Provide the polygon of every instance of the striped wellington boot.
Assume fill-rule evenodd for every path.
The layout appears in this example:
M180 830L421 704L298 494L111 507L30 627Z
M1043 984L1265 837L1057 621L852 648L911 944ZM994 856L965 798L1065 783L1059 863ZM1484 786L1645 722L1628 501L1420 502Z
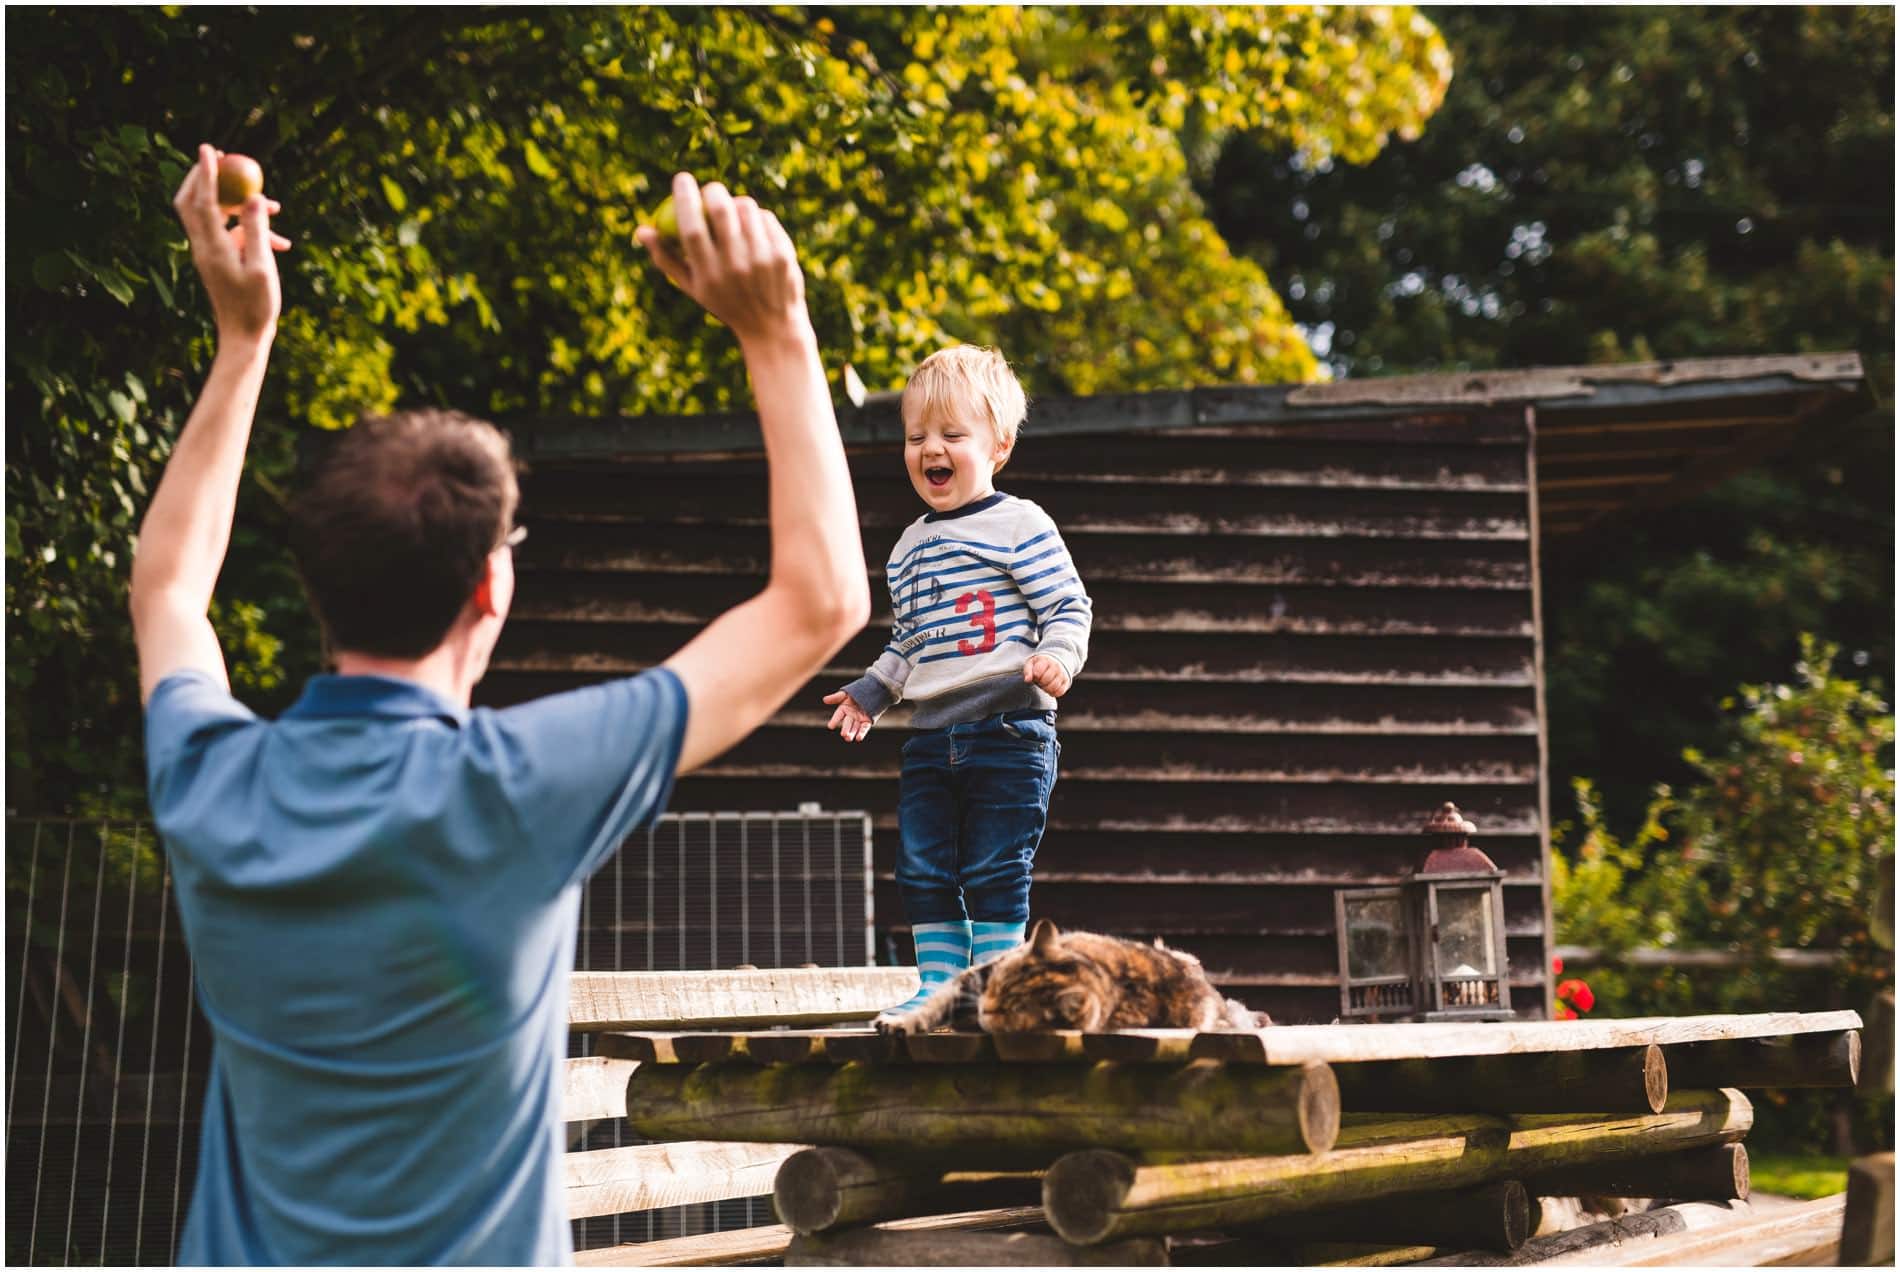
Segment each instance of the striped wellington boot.
M981 965L1015 948L1023 943L1026 925L1021 922L1012 923L977 921L972 924L972 965Z
M968 920L951 922L914 924L912 930L921 984L919 991L910 1000L884 1011L881 1015L893 1015L914 1009L934 992L971 966L972 926Z

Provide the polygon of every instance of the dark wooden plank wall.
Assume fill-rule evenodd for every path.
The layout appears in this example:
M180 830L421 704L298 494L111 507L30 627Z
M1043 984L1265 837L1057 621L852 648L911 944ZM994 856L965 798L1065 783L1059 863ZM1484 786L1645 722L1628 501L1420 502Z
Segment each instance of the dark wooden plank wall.
M1038 438L1032 421L1000 488L1040 502L1061 526L1097 607L1091 660L1061 709L1062 761L1033 896L1034 911L1065 924L1166 941L1197 953L1226 989L1286 1021L1331 1020L1338 1008L1332 889L1398 879L1423 849L1419 828L1437 803L1452 798L1479 824L1481 844L1504 869L1514 1001L1541 1014L1548 961L1526 413L1509 410L1325 423L1250 423L1242 412L1196 428ZM525 486L523 518L530 525L513 617L478 699L498 704L649 666L761 583L767 562L763 469L756 457L539 462ZM905 931L892 878L901 705L862 744L847 746L825 732L822 695L858 674L881 646L890 618L881 565L899 530L921 512L894 445L854 450L852 461L873 584L874 623L768 726L677 789L674 810L790 809L805 801L874 813L879 927Z

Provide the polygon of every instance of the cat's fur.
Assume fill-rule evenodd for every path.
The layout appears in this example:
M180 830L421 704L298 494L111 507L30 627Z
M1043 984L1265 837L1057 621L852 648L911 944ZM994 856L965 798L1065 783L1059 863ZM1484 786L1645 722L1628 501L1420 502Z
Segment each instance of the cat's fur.
M965 970L908 1013L878 1017L876 1027L883 1033L918 1034L946 1026L997 1033L1061 1029L1097 1032L1134 1028L1250 1029L1271 1023L1267 1017L1219 994L1209 982L1199 960L1181 951L1088 932L1061 933L1051 921L1038 919L1026 943L986 963Z

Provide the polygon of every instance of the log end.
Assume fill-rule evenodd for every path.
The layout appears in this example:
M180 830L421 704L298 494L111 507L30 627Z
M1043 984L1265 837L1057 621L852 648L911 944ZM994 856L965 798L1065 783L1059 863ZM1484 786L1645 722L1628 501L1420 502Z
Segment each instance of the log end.
M1739 1142L1727 1146L1730 1155L1733 1175L1733 1198L1745 1202L1749 1200L1751 1192L1751 1172L1749 1158L1744 1144Z
M1531 1232L1531 1203L1529 1193L1520 1181L1508 1180L1497 1186L1497 1196L1499 1203L1500 1228L1496 1238L1504 1252L1514 1252L1528 1240Z
M1651 1114L1661 1113L1666 1104L1668 1095L1668 1080L1667 1063L1661 1048L1653 1043L1642 1049L1642 1074L1644 1093Z
M1123 1154L1106 1150L1092 1149L1069 1153L1057 1160L1043 1176L1043 1203L1046 1220L1062 1239L1074 1245L1096 1244L1112 1235L1114 1216L1136 1179L1135 1164Z
M1331 1150L1338 1136L1341 1117L1341 1099L1338 1082L1330 1065L1322 1062L1312 1062L1303 1066L1298 1102L1298 1118L1301 1137L1309 1152L1322 1153Z
M1862 1047L1861 1033L1857 1030L1849 1030L1842 1033L1831 1049L1834 1053L1835 1064L1845 1076L1844 1085L1857 1087L1859 1083Z
M780 1221L797 1233L809 1235L825 1231L837 1223L842 1203L842 1181L834 1163L834 1153L824 1149L806 1149L791 1156L780 1167L774 1179L773 1200Z

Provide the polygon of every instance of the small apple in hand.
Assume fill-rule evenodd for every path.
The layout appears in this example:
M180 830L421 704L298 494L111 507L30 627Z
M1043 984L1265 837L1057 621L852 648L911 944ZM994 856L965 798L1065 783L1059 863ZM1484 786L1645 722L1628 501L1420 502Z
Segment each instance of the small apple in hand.
M217 181L219 205L227 212L236 212L251 196L261 193L263 188L263 173L260 165L249 156L228 152L219 159Z
M677 253L680 246L678 221L673 197L669 194L656 208L647 223L654 228L667 248Z

